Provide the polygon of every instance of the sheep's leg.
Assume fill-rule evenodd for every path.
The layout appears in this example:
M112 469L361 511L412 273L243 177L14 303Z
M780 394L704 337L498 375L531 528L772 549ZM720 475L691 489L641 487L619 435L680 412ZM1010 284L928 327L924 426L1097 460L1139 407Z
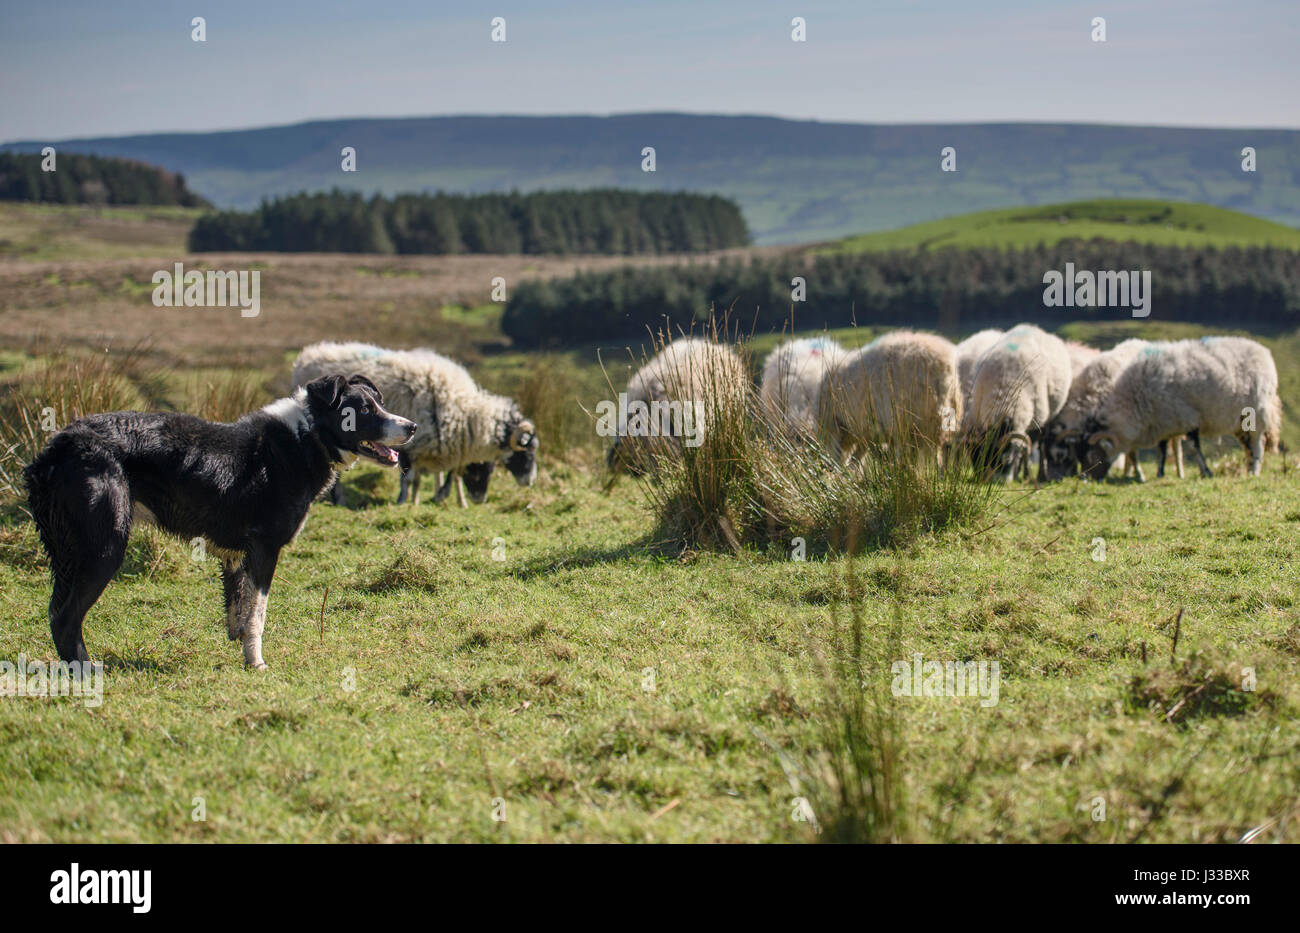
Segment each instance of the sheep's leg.
M1206 462L1200 445L1199 430L1189 431L1187 436L1191 439L1193 445L1195 456L1203 477L1208 478L1213 475Z
M1127 457L1132 466L1132 472L1139 483L1145 483L1145 477L1141 468L1136 449L1128 452Z
M1157 473L1157 478L1163 478L1165 473L1165 466L1168 453L1169 443L1168 439L1161 439L1158 444L1159 455Z
M1176 472L1179 479L1184 479L1184 458L1182 437L1180 436L1174 439L1174 451L1176 468Z
M422 481L422 473L417 467L413 467L412 470L413 475L411 483L412 495L412 507L418 507L420 499L420 492Z
M1253 432L1250 436L1247 446L1250 456L1250 475L1255 476L1259 476L1262 468L1262 458L1264 451L1264 440L1261 432Z
M446 477L437 491L434 497L434 502L439 503L444 502L450 493L452 485L456 479L457 472L453 470L446 473Z
M407 501L413 477L413 468L409 457L399 451L399 495L396 503L400 505Z
M460 473L457 471L455 478L456 489L459 508L466 508L467 504L464 484Z

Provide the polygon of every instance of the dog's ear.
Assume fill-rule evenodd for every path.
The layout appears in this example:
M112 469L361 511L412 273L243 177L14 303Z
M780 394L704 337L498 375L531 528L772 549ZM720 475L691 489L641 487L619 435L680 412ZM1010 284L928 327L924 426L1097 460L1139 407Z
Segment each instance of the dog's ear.
M377 402L382 404L383 398L381 390L368 378L360 374L353 374L348 380L348 385L361 385L366 387L372 391Z
M348 384L342 376L334 375L320 378L308 383L306 387L308 398L328 409L333 409L337 406Z

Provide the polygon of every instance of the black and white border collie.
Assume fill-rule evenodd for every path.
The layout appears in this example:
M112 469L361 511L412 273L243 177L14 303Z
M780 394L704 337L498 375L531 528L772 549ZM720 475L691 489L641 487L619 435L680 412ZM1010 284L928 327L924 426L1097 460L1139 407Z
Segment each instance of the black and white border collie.
M356 375L324 377L232 424L213 423L186 414L123 412L86 416L57 434L25 470L29 506L50 559L53 584L49 613L54 642L62 661L90 663L81 630L84 617L122 564L133 520L149 521L186 540L202 538L221 560L229 639L241 639L246 666L264 669L261 647L268 593L281 549L296 537L314 500L332 483L336 471L363 458L385 465L397 465L398 455L390 446L407 442L417 425L382 408L382 394L366 377Z

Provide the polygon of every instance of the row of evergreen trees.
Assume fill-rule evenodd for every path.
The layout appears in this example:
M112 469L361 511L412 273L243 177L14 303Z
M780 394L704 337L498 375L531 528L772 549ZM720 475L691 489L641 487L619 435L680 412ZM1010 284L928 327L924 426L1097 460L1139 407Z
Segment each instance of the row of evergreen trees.
M1300 252L1277 248L1186 248L1097 240L1023 249L955 249L806 256L792 253L783 258L646 268L627 266L616 270L584 273L566 279L520 283L514 286L501 323L505 332L523 347L553 346L644 337L647 329L688 328L726 314L733 325L765 333L794 327L801 330L864 325L906 326L954 331L1026 320L1053 327L1071 319L1133 320L1129 309L1106 307L1076 308L1044 306L1044 274L1073 262L1076 270L1149 270L1152 274L1151 321L1177 320L1231 326L1300 326ZM792 280L798 276L806 280L806 301L792 302Z
M390 199L337 190L326 193L307 193L266 201L252 212L218 212L201 217L189 235L192 251L234 251L339 252L421 254L651 254L700 251L747 245L750 234L737 204L723 197L682 193L646 193L614 189L473 195L407 194Z
M89 155L54 153L54 171L42 171L44 155L0 152L0 200L47 202L67 204L154 205L174 205L190 207L208 207L209 203L187 189L183 176L152 165L132 160Z

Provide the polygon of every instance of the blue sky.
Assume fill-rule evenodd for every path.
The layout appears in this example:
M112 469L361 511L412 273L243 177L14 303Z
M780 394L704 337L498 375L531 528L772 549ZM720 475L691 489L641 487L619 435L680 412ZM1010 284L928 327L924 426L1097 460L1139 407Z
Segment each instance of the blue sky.
M651 111L762 114L846 122L1072 121L1202 126L1300 127L1300 0L1035 0L859 0L835 3L798 0L542 2L301 2L297 0L0 2L0 140L46 139L159 131L240 128L336 117L498 113L609 113ZM189 21L197 14L207 18L207 43L191 42ZM506 17L508 42L490 42L490 19ZM793 16L807 19L808 42L789 41ZM1092 17L1106 17L1108 42L1090 41Z

